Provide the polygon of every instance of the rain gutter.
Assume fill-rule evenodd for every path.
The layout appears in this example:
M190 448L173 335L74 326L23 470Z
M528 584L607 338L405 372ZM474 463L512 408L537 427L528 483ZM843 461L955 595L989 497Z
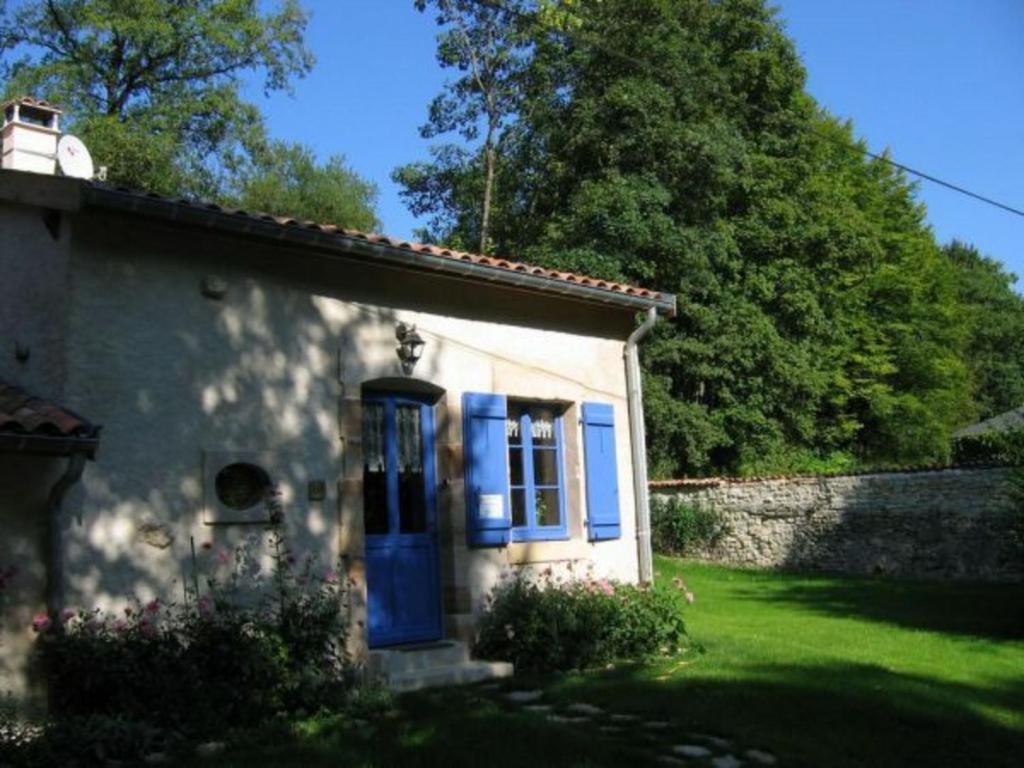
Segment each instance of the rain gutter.
M653 562L647 473L646 445L641 376L637 345L650 333L657 321L658 311L656 306L649 306L645 320L628 337L624 351L626 371L626 386L630 433L637 543L640 581L644 583L653 583Z

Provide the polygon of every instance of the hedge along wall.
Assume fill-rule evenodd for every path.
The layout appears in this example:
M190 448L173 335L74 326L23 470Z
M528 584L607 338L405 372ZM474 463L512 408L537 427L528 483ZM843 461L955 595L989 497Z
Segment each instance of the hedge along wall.
M863 575L893 575L917 578L1012 581L1024 577L1024 550L1021 512L1011 493L1009 468L964 468L840 476L761 479L702 479L652 482L652 499L674 499L719 511L730 531L714 546L696 554L700 558L730 564L764 567L830 571Z

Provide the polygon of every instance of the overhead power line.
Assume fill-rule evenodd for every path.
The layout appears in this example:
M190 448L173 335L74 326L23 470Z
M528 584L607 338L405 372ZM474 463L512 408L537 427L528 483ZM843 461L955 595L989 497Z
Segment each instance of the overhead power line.
M1024 217L1024 210L1016 208L947 181L943 180L932 175L912 168L883 155L876 154L863 147L859 148L865 155L900 169L908 173L944 187L1019 216Z
M886 155L874 153L857 142L847 143L830 133L816 130L817 134L837 144L859 150L866 156L899 169L907 173L1000 209L1024 218L1024 210L999 201L964 187L942 179L932 174L917 170L897 161ZM584 42L591 47L607 55L632 64L649 74L654 74L652 70L648 70L644 61L604 45L592 37L581 35L577 31L559 30L562 34ZM472 0L478 5L498 9L529 23L535 23L535 19L515 9L507 7L497 0ZM746 104L748 108L766 115L770 114L767 110L752 104Z

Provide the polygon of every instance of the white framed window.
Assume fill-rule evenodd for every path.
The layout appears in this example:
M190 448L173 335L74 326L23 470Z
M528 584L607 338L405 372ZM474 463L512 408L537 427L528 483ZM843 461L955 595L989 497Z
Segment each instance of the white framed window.
M508 399L506 429L508 445L509 486L511 507L512 537L513 541L532 541L568 538L566 494L563 451L563 407L559 404Z

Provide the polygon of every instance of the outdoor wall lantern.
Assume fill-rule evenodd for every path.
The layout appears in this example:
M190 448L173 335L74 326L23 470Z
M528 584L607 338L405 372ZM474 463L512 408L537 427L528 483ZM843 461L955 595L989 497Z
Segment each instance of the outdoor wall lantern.
M422 354L425 343L424 339L417 333L415 325L400 322L396 328L396 337L399 343L397 353L403 372L408 375L412 373L415 366Z

